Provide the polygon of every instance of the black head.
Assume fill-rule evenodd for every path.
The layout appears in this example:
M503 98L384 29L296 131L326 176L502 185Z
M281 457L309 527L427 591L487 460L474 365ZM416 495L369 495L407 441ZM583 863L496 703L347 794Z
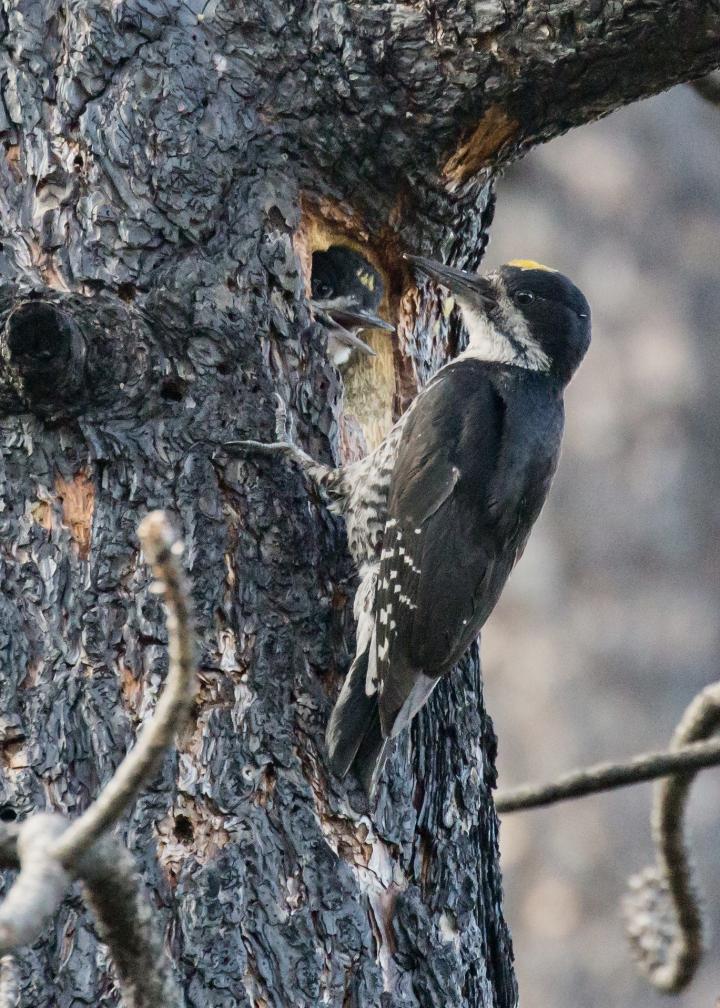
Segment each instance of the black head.
M578 367L589 346L591 331L591 317L589 304L579 288L563 274L531 262L514 261L501 267L499 274L499 289L504 292L494 310L501 316L510 309L519 312L526 324L530 336L547 356L551 364L551 370L567 382Z
M564 383L569 381L588 348L590 339L590 308L581 291L563 274L529 261L516 260L503 266L495 273L483 276L459 270L420 257L406 256L419 270L446 286L456 297L470 336L469 351L484 359L552 373Z
M329 301L339 298L347 298L358 307L374 312L379 306L383 296L383 283L379 272L360 254L344 246L333 246L325 251L314 253L312 259L311 291L313 300L321 302Z

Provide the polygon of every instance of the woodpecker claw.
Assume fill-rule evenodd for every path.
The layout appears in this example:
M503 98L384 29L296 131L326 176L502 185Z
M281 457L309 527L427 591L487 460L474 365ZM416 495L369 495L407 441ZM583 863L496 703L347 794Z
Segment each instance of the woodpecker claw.
M254 454L280 454L285 453L292 454L297 451L296 447L288 442L276 442L266 443L253 440L235 440L220 443L218 450L223 449L236 449L240 452L246 452Z

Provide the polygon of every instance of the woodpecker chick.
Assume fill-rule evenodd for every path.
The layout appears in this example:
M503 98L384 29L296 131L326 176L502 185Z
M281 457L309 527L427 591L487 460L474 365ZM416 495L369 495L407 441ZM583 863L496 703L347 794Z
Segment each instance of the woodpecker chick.
M448 288L460 306L469 337L468 348L433 377L378 448L363 460L338 470L320 466L293 445L254 445L255 449L288 453L329 497L334 510L345 515L349 545L362 577L353 606L357 625L356 655L328 724L327 739L331 767L341 777L352 767L372 796L392 739L411 722L442 676L448 674L475 639L493 609L546 498L557 463L563 426L563 391L586 352L590 338L590 311L584 296L565 276L529 261L513 261L485 278L420 257L406 256L417 271Z
M327 251L313 253L311 285L312 296L311 305L316 318L328 330L328 351L335 365L340 366L346 364L354 350L366 355L375 356L375 351L357 335L364 329L379 329L394 333L394 327L378 316L377 311L383 296L383 284L379 273L361 255L344 246L332 246Z

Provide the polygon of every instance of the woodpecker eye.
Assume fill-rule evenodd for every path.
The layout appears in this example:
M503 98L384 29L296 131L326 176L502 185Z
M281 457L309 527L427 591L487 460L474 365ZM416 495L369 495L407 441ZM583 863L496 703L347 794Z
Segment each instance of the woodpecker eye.
M516 303L523 305L530 304L534 299L534 294L528 291L520 291L515 294L515 299Z
M331 287L326 283L319 281L314 286L314 296L322 298L327 298L331 295L332 291Z

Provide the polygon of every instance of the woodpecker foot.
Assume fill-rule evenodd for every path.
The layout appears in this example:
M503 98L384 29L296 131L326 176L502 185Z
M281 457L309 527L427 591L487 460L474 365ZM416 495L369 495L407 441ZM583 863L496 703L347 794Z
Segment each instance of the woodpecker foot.
M312 462L308 455L295 445L285 441L265 443L253 440L226 441L220 445L220 449L229 450L234 453L265 455L287 455L301 465Z
M300 451L295 446L286 441L265 443L253 440L236 440L221 443L220 447L233 450L241 453L256 454L281 454L286 453L291 455L295 452Z
M287 406L279 393L275 392L276 405L275 416L275 435L277 442L283 442L288 440Z

